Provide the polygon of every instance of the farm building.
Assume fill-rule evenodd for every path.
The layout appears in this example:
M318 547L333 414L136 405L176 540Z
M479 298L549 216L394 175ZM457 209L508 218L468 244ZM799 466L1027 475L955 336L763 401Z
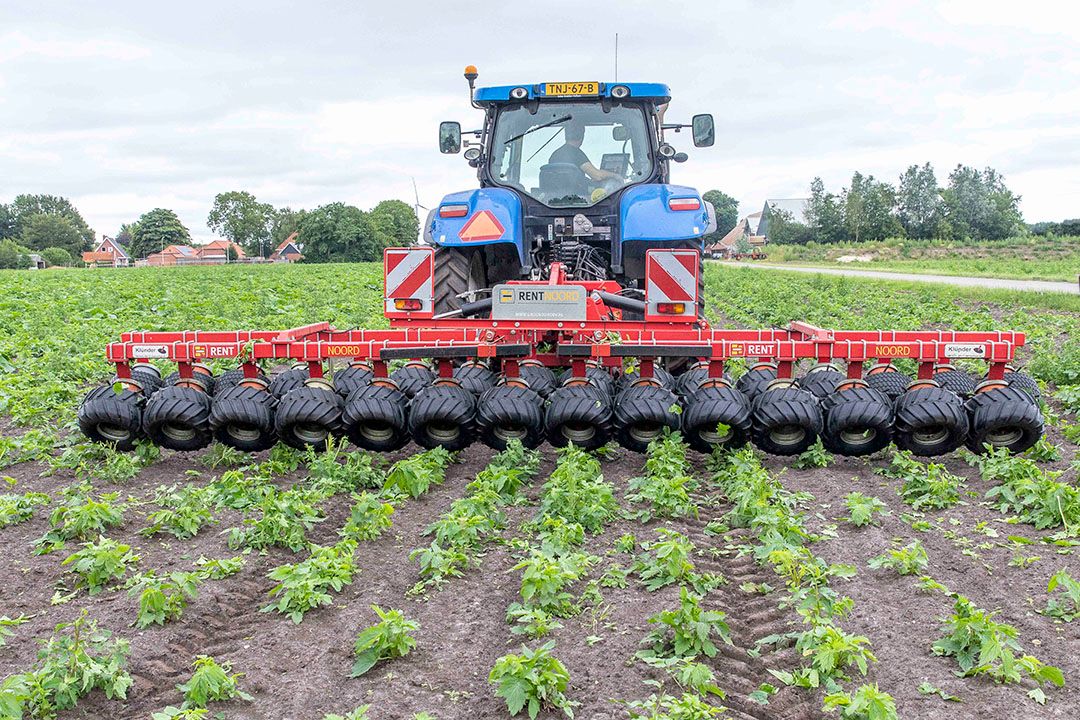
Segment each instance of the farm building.
M224 239L214 241L206 245L195 248L200 262L206 264L224 264L228 262L243 261L246 256L240 245Z
M729 258L741 252L743 253L750 252L754 248L760 247L766 244L766 238L756 233L763 213L758 212L741 219L725 236L715 243L705 247L705 255L714 259Z
M809 200L805 198L789 198L785 199L767 199L760 214L760 222L754 234L769 237L769 223L770 215L777 210L788 212L797 223L806 223L806 211Z
M98 246L93 251L82 252L82 260L89 267L127 267L132 265L132 259L126 249L112 237L104 236Z
M298 233L294 232L286 238L270 256L270 260L274 262L283 262L288 263L297 262L303 259L303 255L300 247L297 241Z

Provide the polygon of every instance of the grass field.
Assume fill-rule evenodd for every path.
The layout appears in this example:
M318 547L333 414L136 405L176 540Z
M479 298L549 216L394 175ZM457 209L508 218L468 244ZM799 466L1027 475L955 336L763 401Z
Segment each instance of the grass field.
M956 275L1027 280L1076 281L1080 271L1080 237L1031 237L996 241L956 243L895 240L880 242L829 244L825 245L813 243L806 246L771 245L768 249L768 263L877 270L946 275ZM869 261L839 262L843 256L870 256Z
M707 460L670 441L643 455L623 450L595 459L583 453L496 454L478 444L452 458L410 447L384 458L346 449L318 455L278 449L252 457L223 451L118 453L80 443L72 421L80 395L110 372L101 349L125 329L282 328L325 319L340 327L380 327L381 268L374 265L264 267L236 267L0 273L0 476L8 476L0 516L0 717L52 717L137 718L368 718L507 718L516 703L544 693L538 716L666 719L729 718L1073 718L1080 703L1080 639L1073 626L1080 611L1080 507L1075 446L1061 432L1074 418L1055 400L1050 409L1065 418L1033 457L978 464L960 452L929 465L886 451L869 459L806 457L797 462L750 452ZM775 326L797 319L849 329L1015 329L1030 335L1022 359L1049 390L1080 382L1080 298L737 271L710 263L706 280L710 318L725 327ZM62 682L68 669L86 670L87 687L74 689ZM92 620L114 634L107 640L87 631Z

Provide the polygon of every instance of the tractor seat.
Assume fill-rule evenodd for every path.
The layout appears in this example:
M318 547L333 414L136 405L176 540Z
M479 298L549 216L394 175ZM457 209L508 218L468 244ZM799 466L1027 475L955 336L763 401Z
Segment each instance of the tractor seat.
M539 184L540 196L545 200L574 196L586 199L590 196L586 176L581 169L570 163L550 163L542 166L539 172Z

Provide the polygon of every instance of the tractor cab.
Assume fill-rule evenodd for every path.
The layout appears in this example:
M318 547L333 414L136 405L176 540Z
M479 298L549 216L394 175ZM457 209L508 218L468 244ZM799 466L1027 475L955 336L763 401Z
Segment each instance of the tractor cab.
M471 104L485 114L481 128L463 133L457 121L440 124L439 151L449 154L461 152L478 173L479 189L447 195L425 223L425 240L436 248L436 270L441 279L436 305L439 312L454 311L497 283L519 279L545 279L551 262L560 262L571 280L617 280L631 292L642 289L645 251L656 248L701 248L701 238L715 226L715 217L696 189L670 184L670 165L688 159L669 142L672 134L689 128L695 147L712 146L715 134L712 115L695 115L690 125L665 123L664 116L672 97L667 85L651 83L562 82L475 88L476 68L466 68Z

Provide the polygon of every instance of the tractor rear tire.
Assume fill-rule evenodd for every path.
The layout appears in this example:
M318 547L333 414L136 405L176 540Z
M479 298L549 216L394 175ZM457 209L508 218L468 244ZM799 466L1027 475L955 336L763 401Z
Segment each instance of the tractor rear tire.
M410 433L417 444L428 449L442 447L450 451L457 451L469 446L475 439L476 396L458 385L444 382L424 388L409 402L408 424Z
M791 387L767 389L756 397L752 404L753 421L752 436L755 445L765 452L782 456L792 456L801 454L815 444L822 430L823 423L820 405L816 397L807 391Z
M969 429L968 415L961 400L954 392L937 387L923 387L910 390L898 399L894 406L894 441L899 448L920 456L934 456L948 454L963 445Z
M590 384L561 387L551 394L545 416L545 425L549 442L554 446L563 447L571 444L587 450L599 449L609 441L611 434L612 411L609 396L602 390Z
M210 427L217 441L242 452L257 452L269 449L277 443L277 437L274 426L274 411L275 399L266 389L237 385L224 390L213 398L209 420Z
M869 373L864 377L869 387L883 393L892 401L904 394L911 382L911 377L897 370L887 370Z
M478 397L496 385L496 375L485 365L476 361L466 363L454 369L453 377L458 380L461 386Z
M735 385L735 389L739 390L746 398L751 403L765 390L769 383L777 378L777 372L775 367L771 367L766 365L763 365L755 369L753 367L740 377Z
M513 439L519 440L524 447L534 449L544 442L542 398L530 388L510 385L492 387L480 396L477 407L477 424L480 440L485 444L497 450L505 450L508 442Z
M478 249L441 246L436 246L434 256L434 313L438 315L460 309L465 302L460 296L469 292L487 289L487 275L482 251Z
M326 451L329 439L341 433L341 420L344 402L336 393L322 387L313 387L304 385L288 392L278 403L275 419L275 429L282 442L295 449L302 450L311 448L318 452Z
M84 398L78 409L77 418L79 426L84 435L92 441L104 444L112 444L120 451L129 451L134 449L136 441L142 436L141 426L144 401L142 394L125 389L117 394L111 384L92 389Z
M628 387L617 395L614 404L614 421L616 438L623 447L636 452L645 452L652 441L663 436L665 430L678 431L681 427L679 401L675 393L665 387L659 387L651 385L639 385Z
M406 415L407 398L397 388L381 383L360 386L350 394L345 404L342 419L345 433L352 443L363 450L382 452L391 452L406 446L410 440Z
M863 456L872 454L884 448L892 441L893 415L892 401L883 393L868 387L854 387L831 394L824 402L825 418L822 440L824 447L831 452L846 456Z
M973 394L976 387L976 381L966 372L959 370L947 370L934 373L933 380L939 384L941 388L952 392L962 400L965 400Z
M213 438L209 422L211 407L211 399L207 394L191 387L174 386L164 388L155 394L146 404L143 414L143 431L155 445L179 451L199 450L209 445Z
M363 364L351 364L346 367L333 373L332 379L335 390L342 398L349 398L357 389L370 385L373 375L372 369Z
M730 387L707 387L699 389L689 396L682 418L682 433L688 444L699 452L709 454L717 446L732 449L742 447L748 442L752 424L750 404L742 393ZM726 426L722 431L720 425Z
M966 445L972 452L981 453L986 451L985 445L989 444L993 449L1004 448L1013 453L1020 453L1035 445L1042 436L1044 427L1043 418L1038 407L1024 389L1010 386L978 393L966 403L972 424Z
M407 398L412 399L421 390L432 385L436 377L432 369L423 363L413 362L399 368L391 373L390 377L397 385L400 390Z

